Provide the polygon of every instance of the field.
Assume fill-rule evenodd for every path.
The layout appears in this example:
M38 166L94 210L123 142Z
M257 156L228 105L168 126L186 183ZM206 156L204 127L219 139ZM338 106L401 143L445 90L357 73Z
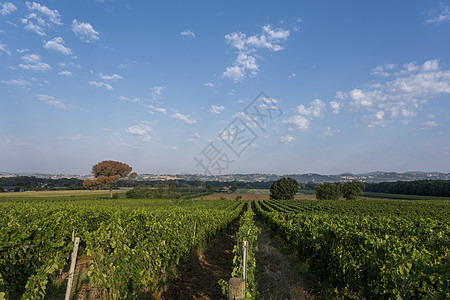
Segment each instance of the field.
M95 190L91 191L87 190L62 190L60 191L30 191L10 193L0 193L0 199L21 198L43 198L48 197L52 198L57 197L66 197L85 196L89 197L96 196L100 196L109 197L109 191L105 190ZM114 190L114 193L123 194L125 193L125 190Z
M198 249L209 247L211 259L219 260L229 256L217 253L213 245L225 245L221 253L230 253L234 244L220 242L228 237L220 235L225 229L235 227L228 235L234 235L239 246L245 240L255 243L261 229L267 241L270 237L264 230L269 230L279 238L288 250L306 265L306 276L314 281L311 285L327 291L327 297L390 298L444 299L449 297L450 269L450 200L392 200L326 201L306 200L314 195L299 195L300 200L279 201L269 200L268 193L258 194L254 191L234 194L214 194L195 199L195 193L185 190L180 199L126 199L123 191L118 191L120 199L107 199L109 191L72 191L5 193L0 195L0 299L61 299L64 295L70 255L73 247L72 232L81 239L79 254L81 274L74 293L81 299L90 293L92 299L101 297L107 299L142 299L163 298L170 299L172 295L180 295L189 290L190 295L207 295L192 279L209 269L204 265L215 265L204 255L199 258L200 268L185 269ZM265 270L278 267L265 259L259 260L264 244L250 250L251 272L247 285L250 298L267 293L259 283ZM230 258L230 269L220 270L219 274L242 275L239 264L232 266L231 262L240 262L241 252L234 247L235 258ZM275 255L280 265L289 265L285 252ZM216 296L201 296L197 299L215 299ZM228 264L218 263L215 268L219 269ZM190 269L197 270L195 276L189 275ZM246 213L236 222L244 209ZM234 200L240 195L244 201ZM217 282L218 294L222 289ZM182 278L173 283L173 278Z

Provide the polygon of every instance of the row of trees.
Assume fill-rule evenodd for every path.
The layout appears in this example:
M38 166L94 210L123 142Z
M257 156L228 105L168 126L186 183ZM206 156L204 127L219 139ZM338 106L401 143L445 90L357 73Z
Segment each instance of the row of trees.
M333 183L324 183L317 185L315 192L316 199L323 200L338 200L341 196L348 200L355 200L359 198L362 194L365 184L361 182L357 181L349 181L341 185L339 182Z
M386 182L371 184L367 184L365 191L370 192L382 193L397 194L419 195L426 196L431 196L450 197L450 181L446 180L420 180L418 181L408 181Z
M362 192L365 186L364 183L357 181L352 181L350 182L346 182L342 185L339 183L324 183L317 185L315 191L317 199L324 200L338 200L341 196L349 200L355 200L362 195ZM294 199L295 194L299 191L299 184L296 179L290 178L283 178L278 180L273 183L270 189L270 198L277 200L285 200Z

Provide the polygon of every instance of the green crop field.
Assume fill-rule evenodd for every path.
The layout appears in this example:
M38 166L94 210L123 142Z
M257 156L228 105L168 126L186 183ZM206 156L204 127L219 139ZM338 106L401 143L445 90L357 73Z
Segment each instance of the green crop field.
M445 200L408 201L404 200L382 200L348 201L344 200L330 201L292 200L290 201L266 201L256 204L256 212L270 227L280 235L301 258L307 260L311 271L317 279L331 285L340 296L359 295L368 299L450 299L450 202Z
M0 299L44 299L49 292L54 294L55 284L62 275L66 275L73 246L72 232L81 239L78 256L88 260L87 285L100 291L102 297L108 299L147 298L167 285L168 275L187 259L196 248L202 246L237 219L243 210L244 202L232 200L204 200L196 198L192 189L180 190L180 199L127 199L122 192L117 199L108 199L108 191L75 191L39 192L2 194L0 198ZM265 225L282 238L295 254L308 263L311 274L319 282L324 282L333 288L338 297L358 296L363 298L444 299L449 297L450 267L450 200L367 200L351 201L287 200L283 201L267 200L249 205L247 218L240 221L253 230L252 239L256 239L257 230L251 221L251 208ZM242 227L238 236L247 236L250 231ZM257 295L256 285L251 285L252 295ZM253 260L251 271L260 262ZM200 196L205 191L196 191ZM63 297L63 292L54 299Z
M70 190L62 196L57 192L48 192L46 197L34 197L40 193L20 193L4 195L0 198L0 268L0 299L43 299L52 281L68 264L73 245L72 238L72 229L81 240L79 256L88 256L92 258L88 273L90 282L103 291L103 297L115 299L134 298L137 294L155 290L163 284L164 274L178 265L194 248L202 245L218 232L224 228L240 214L243 204L238 201L171 199L106 199L107 193L96 193L86 192L74 196Z

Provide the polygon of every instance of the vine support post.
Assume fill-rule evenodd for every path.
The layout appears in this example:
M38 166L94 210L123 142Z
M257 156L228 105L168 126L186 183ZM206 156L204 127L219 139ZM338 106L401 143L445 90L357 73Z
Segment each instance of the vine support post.
M76 263L77 255L80 239L79 237L76 237L74 242L74 246L71 258L71 265L70 267L68 280L66 292L65 296L65 300L69 300L72 287L73 279Z
M243 277L245 281L247 278L247 265L248 247L248 241L243 241Z

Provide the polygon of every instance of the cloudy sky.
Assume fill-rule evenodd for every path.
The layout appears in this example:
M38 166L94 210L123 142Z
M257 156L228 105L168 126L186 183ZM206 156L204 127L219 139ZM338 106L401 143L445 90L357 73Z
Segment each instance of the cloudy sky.
M346 172L361 173L375 171L450 171L450 1L170 1L66 0L33 2L27 1L0 2L0 171L87 174L94 163L108 159L127 162L139 173L308 173L336 174Z

